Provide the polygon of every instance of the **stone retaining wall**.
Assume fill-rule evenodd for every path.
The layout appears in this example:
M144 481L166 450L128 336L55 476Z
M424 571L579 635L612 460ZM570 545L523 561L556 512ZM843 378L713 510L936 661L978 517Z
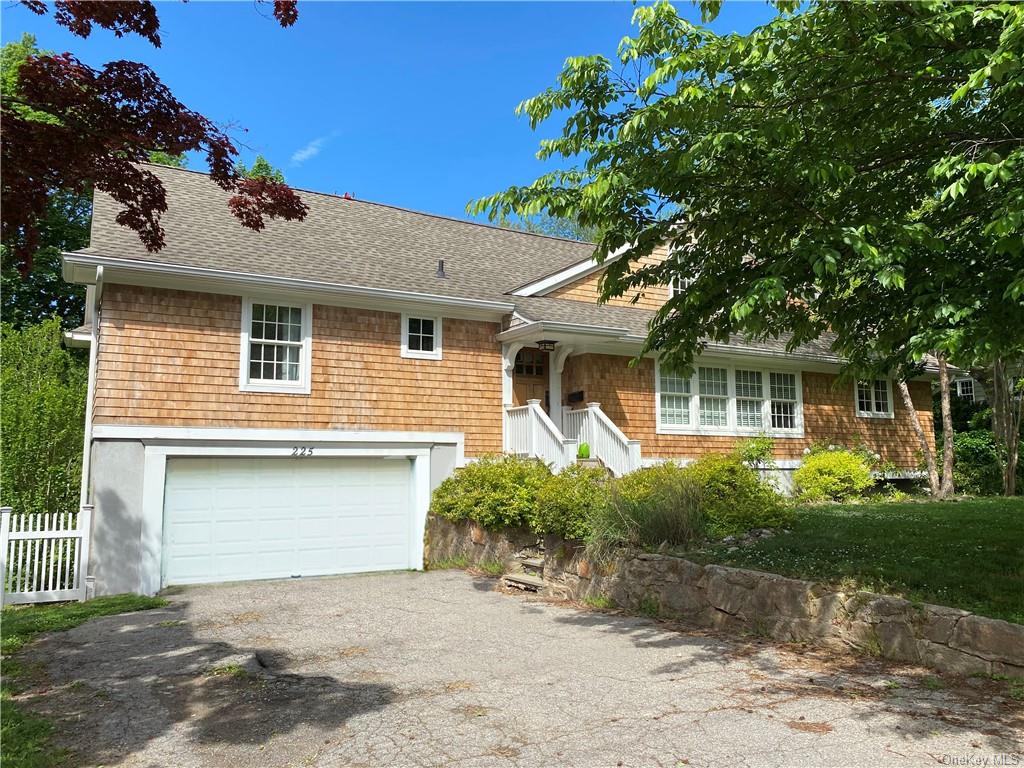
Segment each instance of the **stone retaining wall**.
M433 516L428 522L427 560L432 563L459 557L474 563L499 560L514 568L518 551L543 545L545 581L548 595L575 600L604 596L626 610L657 610L660 615L679 618L700 626L759 635L785 641L805 641L923 665L952 674L997 674L1024 679L1024 626L935 605L913 603L900 598L864 592L845 594L819 584L750 570L714 565L702 565L667 555L637 553L604 565L589 563L579 545L549 536L542 542L526 531L488 531L468 522L455 524Z

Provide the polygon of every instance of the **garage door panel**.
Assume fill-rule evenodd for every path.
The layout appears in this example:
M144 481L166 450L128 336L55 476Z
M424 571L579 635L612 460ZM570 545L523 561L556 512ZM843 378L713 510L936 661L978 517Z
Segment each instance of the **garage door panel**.
M410 568L414 519L411 501L411 469L408 460L329 458L295 459L169 458L166 476L164 533L164 584L267 578Z

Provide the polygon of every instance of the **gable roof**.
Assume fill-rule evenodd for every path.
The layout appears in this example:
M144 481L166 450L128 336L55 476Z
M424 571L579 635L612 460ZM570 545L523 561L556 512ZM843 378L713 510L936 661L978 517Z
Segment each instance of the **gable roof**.
M385 292L414 299L416 295L500 303L507 308L514 305L521 322L544 322L616 331L619 338L643 338L654 313L649 310L533 295L525 289L535 284L594 271L594 244L486 225L323 193L297 190L310 210L303 222L268 221L263 233L245 229L226 207L230 196L203 173L157 165L144 165L163 182L169 207L161 219L166 245L157 253L148 253L135 232L115 222L121 206L103 192L95 193L90 246L75 254L118 260L148 268L209 271L212 280L219 273ZM734 337L728 347L773 355L785 354L785 339L750 342ZM838 362L830 347L832 338L824 337L800 349L797 355ZM443 259L446 278L436 276L439 261Z
M327 194L297 190L310 211L303 222L268 221L263 233L245 229L226 207L230 194L219 188L206 174L158 165L144 166L159 178L167 193L168 209L161 218L166 244L158 253L147 252L135 232L116 223L120 205L103 192L95 195L90 246L77 253L135 261L322 282L484 300L508 300L505 294L539 275L563 269L591 257L594 245L466 221ZM437 277L438 260L444 260L446 278Z

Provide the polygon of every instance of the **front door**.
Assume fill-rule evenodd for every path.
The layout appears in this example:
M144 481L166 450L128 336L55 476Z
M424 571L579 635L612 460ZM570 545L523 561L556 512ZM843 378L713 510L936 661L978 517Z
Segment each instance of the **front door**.
M549 412L548 393L548 375L549 353L535 348L524 348L516 355L513 377L513 405L518 406L526 405L527 401L531 399L539 399L545 410Z

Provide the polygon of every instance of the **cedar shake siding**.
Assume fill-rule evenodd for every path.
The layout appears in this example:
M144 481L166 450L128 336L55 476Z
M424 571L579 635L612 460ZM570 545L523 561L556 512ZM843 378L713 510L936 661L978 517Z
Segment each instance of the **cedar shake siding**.
M572 282L544 294L548 298L566 299L590 303L597 303L600 296L600 282L605 270L598 271ZM607 304L611 306L632 307L640 309L656 311L662 307L669 297L668 286L653 286L645 289L634 303L632 293L610 299ZM667 256L667 248L661 247L639 262L644 265L661 264Z
M640 440L643 457L672 458L693 458L707 452L728 452L746 437L658 434L656 430L654 361L645 357L635 369L628 366L628 357L586 354L569 358L564 369L563 392L583 391L586 401L599 402L602 409L628 438ZM853 383L838 383L834 374L803 371L802 382L804 438L775 437L776 459L800 459L804 448L814 443L833 443L851 446L860 441L902 469L918 469L919 447L906 410L894 387L894 419L860 418L855 415ZM934 444L931 390L927 381L910 382L911 394L927 438ZM761 368L772 368L768 360L751 364Z
M239 388L240 339L242 298L234 296L112 285L105 290L101 315L94 417L95 424L364 430L439 431L464 433L467 456L502 451L502 367L497 323L443 318L443 360L406 359L400 356L400 314L323 305L313 305L311 394L243 393Z

